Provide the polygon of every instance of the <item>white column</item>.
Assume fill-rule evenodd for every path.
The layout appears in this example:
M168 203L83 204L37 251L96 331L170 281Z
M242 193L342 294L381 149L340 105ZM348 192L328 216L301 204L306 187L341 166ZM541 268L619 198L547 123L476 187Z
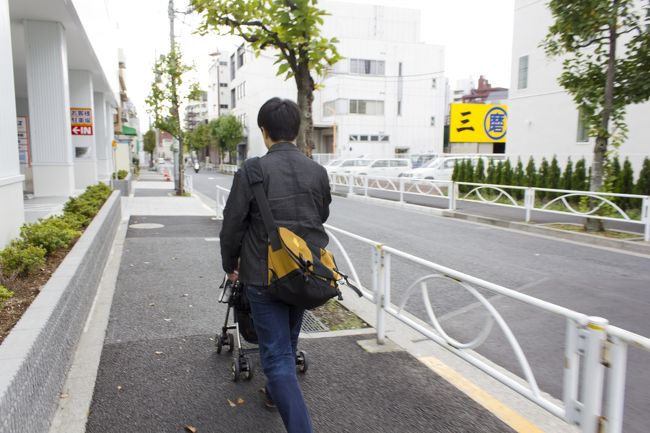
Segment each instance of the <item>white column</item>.
M95 137L95 141L97 164L97 172L99 181L106 182L110 181L111 167L111 135L108 134L112 129L112 124L109 124L109 115L107 112L107 105L104 93L94 93Z
M0 249L19 234L19 228L24 221L23 189L22 182L24 178L20 173L18 149L14 81L8 0L0 0L0 56L3 60L0 64L0 115L0 204L2 208L0 220Z
M33 21L26 20L24 24L26 45L25 51L30 119L31 145L33 166L34 190L35 196L70 196L74 190L73 150L71 133L67 49L63 25L57 22Z
M89 120L92 127L92 131L86 127L80 127L76 128L72 124L72 144L75 151L74 165L75 169L75 187L78 189L84 189L88 186L97 183L98 179L96 156L96 125L94 109L95 108L93 91L92 72L85 70L70 70L69 75L70 97L70 104L71 110L76 109L82 109L87 112L87 116L80 116L88 119L80 119L85 125Z

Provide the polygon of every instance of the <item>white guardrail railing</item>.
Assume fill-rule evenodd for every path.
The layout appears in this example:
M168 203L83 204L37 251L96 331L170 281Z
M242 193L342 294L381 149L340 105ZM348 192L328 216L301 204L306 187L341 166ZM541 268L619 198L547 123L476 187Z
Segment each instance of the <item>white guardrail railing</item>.
M533 211L538 212L585 217L607 221L623 222L642 225L644 229L643 238L646 242L650 241L650 196L528 187L419 179L403 177L390 177L343 174L329 174L330 184L333 192L338 191L367 196L373 191L380 191L398 194L400 202L405 202L405 196L414 195L447 200L447 209L455 210L459 201L471 202L520 209L525 212L525 221L530 223ZM638 207L636 216L616 203L621 200L633 201ZM546 200L536 200L541 196L548 196Z
M352 280L360 289L364 298L376 304L376 326L378 343L383 345L385 338L385 316L389 314L433 341L568 423L579 426L582 433L622 433L628 347L633 346L650 352L650 339L610 325L606 319L586 315L489 282L404 252L383 244L331 226L325 225L331 240L341 253ZM564 341L563 397L561 401L555 400L540 390L533 371L524 352L512 330L490 300L477 289L524 303L529 306L563 318L566 323ZM451 282L474 297L489 314L486 322L476 337L468 342L460 342L446 332L434 311L428 283L442 280ZM523 378L511 372L504 373L503 369L475 352L487 339L495 324L509 344L523 373ZM402 294L397 304L392 301L391 264L393 257L426 269L422 276L417 276ZM371 255L371 282L362 281L352 260L339 237L365 244ZM405 311L406 304L419 290L429 322L422 321ZM216 186L217 218L221 220L229 192L227 188Z

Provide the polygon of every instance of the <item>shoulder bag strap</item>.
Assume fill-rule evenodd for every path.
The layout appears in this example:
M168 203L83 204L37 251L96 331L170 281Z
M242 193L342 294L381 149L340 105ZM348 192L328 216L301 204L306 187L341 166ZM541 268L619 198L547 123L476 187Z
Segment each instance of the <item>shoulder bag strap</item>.
M263 182L264 178L260 162L257 156L246 161L245 166L247 177L260 211L270 244L274 252L282 248L277 227L274 221L270 206L263 188Z

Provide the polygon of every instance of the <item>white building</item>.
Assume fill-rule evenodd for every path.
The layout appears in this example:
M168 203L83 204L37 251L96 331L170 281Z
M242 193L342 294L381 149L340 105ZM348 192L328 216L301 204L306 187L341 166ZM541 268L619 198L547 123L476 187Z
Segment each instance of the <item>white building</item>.
M540 45L553 21L545 0L516 0L515 7L511 83L508 105L508 127L506 153L527 158L530 154L540 159L543 155L548 158L557 155L559 160L564 161L570 156L574 159L584 156L589 164L592 159L594 139L587 136L587 132L580 121L578 111L571 97L556 81L562 71L562 59L548 59ZM626 119L629 130L628 138L617 151L621 157L629 157L635 169L638 170L643 158L650 155L650 103L628 106Z
M185 105L184 121L186 130L193 130L200 124L208 123L209 112L208 105L208 92L202 92L200 100L188 101Z
M0 0L0 121L0 202L2 206L0 221L0 247L17 234L24 217L23 192L30 192L37 196L66 196L99 180L108 179L111 171L111 150L113 111L117 104L117 50L111 37L116 29L108 15L104 2L99 8L96 0Z
M216 118L229 112L230 108L230 103L229 80L230 73L228 60L230 56L226 53L222 53L218 52L211 55L213 60L209 68L209 81L207 95L208 120L216 119Z
M344 59L335 65L326 78L316 78L321 90L316 92L313 107L315 153L331 153L348 156L369 155L389 155L400 153L442 152L446 93L446 81L443 75L444 57L443 47L420 42L420 10L324 1L318 5L331 14L324 19L323 36L339 38L338 49ZM246 126L248 156L262 155L266 151L256 121L258 110L265 101L275 96L296 100L297 93L294 79L286 81L276 75L275 57L268 51L256 57L243 45L230 58L230 90L232 111Z

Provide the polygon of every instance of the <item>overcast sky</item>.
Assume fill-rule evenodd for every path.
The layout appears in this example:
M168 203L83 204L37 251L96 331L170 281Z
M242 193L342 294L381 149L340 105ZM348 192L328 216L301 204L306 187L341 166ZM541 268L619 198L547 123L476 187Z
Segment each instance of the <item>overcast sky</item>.
M471 77L476 81L482 74L495 86L510 87L510 67L514 5L514 0L356 0L352 2L414 8L422 11L421 38L423 42L443 45L445 49L446 74L453 89L457 80ZM128 94L137 108L143 130L147 129L148 118L144 101L148 93L152 77L151 69L156 56L167 51L169 47L169 22L167 16L168 0L111 0L111 7L119 26L119 44L125 50ZM209 54L219 49L230 51L239 44L234 37L225 38L212 35L203 37L193 34L200 20L196 15L184 15L179 13L175 22L175 32L187 62L197 65L193 79L199 81L203 88L207 88ZM177 10L181 11L187 8L189 0L175 0Z

